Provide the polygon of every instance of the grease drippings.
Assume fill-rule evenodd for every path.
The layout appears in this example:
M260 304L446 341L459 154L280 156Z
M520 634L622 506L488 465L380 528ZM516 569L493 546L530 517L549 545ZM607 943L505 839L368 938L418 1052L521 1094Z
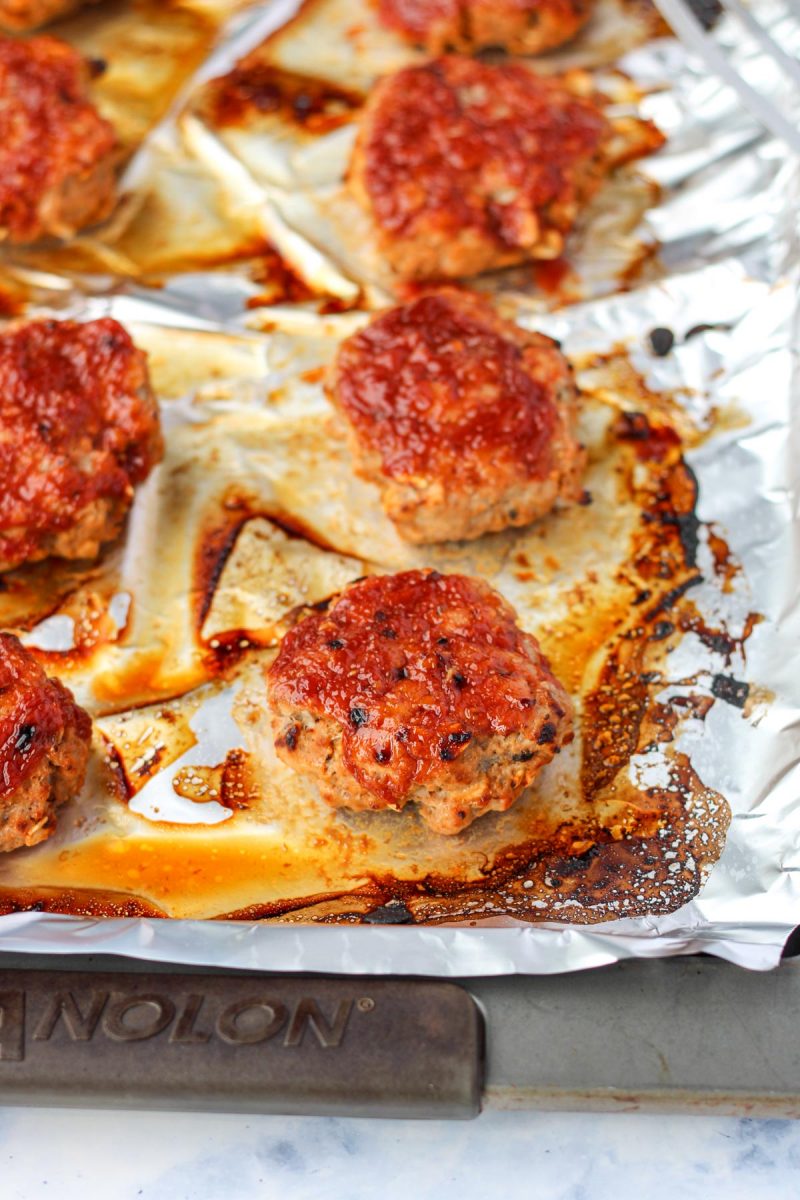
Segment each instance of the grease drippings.
M244 59L227 75L210 83L207 101L213 123L220 127L244 124L253 117L275 115L314 134L327 133L350 121L363 102L363 96L358 92L338 86L326 80L277 68L259 59L257 52Z
M693 895L720 849L728 818L727 805L704 786L675 742L685 719L704 720L714 702L754 707L757 695L728 663L743 652L758 615L734 633L700 619L693 600L702 575L733 587L739 569L719 531L702 526L696 517L697 482L682 458L683 442L668 419L668 404L645 401L611 419L604 451L620 504L637 515L612 578L590 569L570 590L559 612L535 629L553 667L582 706L578 794L553 786L545 802L534 792L503 816L484 817L472 834L437 841L422 837L414 810L380 817L328 812L265 755L258 723L263 720L263 669L258 631L232 627L207 647L206 677L224 683L252 665L248 692L237 718L248 748L216 761L179 768L171 785L186 801L226 803L234 816L214 829L146 822L126 809L126 801L194 743L188 697L125 715L107 757L127 825L58 849L46 846L3 864L4 904L28 908L44 903L65 912L103 904L108 912L140 909L177 916L234 914L255 919L359 921L373 909L401 901L414 921L434 922L508 913L530 919L594 920L674 909ZM237 486L225 493L197 535L192 591L194 638L198 642L235 544L250 521L265 521L322 554L336 549L296 515L269 509L262 499ZM710 677L682 683L668 703L654 700L664 687L670 655L686 632L695 633L720 664ZM514 552L508 565L526 604L564 569L560 554L536 553L536 537ZM569 514L573 525L586 521L608 500L597 493L594 506ZM660 774L648 773L647 760L660 755ZM156 676L159 666L156 652L147 669Z

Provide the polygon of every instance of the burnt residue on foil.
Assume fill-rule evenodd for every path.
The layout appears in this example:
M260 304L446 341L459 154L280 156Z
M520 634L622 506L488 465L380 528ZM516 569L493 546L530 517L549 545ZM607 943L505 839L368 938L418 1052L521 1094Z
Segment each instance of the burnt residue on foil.
M639 493L642 526L619 576L628 584L628 602L611 618L616 630L603 646L601 663L580 698L581 782L582 806L574 820L529 821L538 836L499 848L485 859L476 878L431 873L411 880L378 873L358 890L350 919L367 920L371 908L401 902L416 921L481 919L501 912L523 919L559 919L580 923L631 915L672 911L695 895L708 868L720 853L731 814L723 798L703 785L687 756L673 747L685 719L704 720L719 694L712 682L689 679L667 700L655 699L664 689L664 664L678 639L690 592L701 581L680 531L694 515L696 485L682 458L678 441L666 427L650 427L640 413L616 422L613 439L628 442L631 426L636 429L632 463L659 464ZM630 772L634 758L663 756L661 779L643 787L631 783ZM571 624L591 625L590 604L542 639L546 651L567 636ZM343 897L338 896L334 914L325 899L316 898L312 920L341 920ZM283 909L276 903L227 915L274 917ZM646 592L648 601L634 604ZM597 624L608 624L608 613Z
M85 889L75 890L64 888L41 888L21 889L17 891L7 890L0 883L0 916L21 912L33 912L67 914L78 917L95 918L127 917L132 918L160 918L168 915L156 906L136 896L124 896L118 891L106 891Z
M206 99L213 123L222 126L243 124L250 119L275 114L312 134L327 133L348 122L364 102L363 94L335 85L327 80L281 69L264 62L256 54L242 59L230 73L213 81L208 90Z

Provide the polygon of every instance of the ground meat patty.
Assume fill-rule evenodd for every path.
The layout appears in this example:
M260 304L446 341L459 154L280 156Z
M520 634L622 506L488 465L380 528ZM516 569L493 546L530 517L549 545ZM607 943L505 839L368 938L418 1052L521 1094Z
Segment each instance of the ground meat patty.
M109 215L115 198L115 167L120 151L113 127L101 117L87 95L90 66L72 47L52 37L44 36L22 41L0 37L0 238L24 244L48 235L65 237Z
M444 576L431 570L365 579L348 587L326 612L310 615L287 634L267 677L276 752L287 764L315 779L324 798L334 806L366 810L399 809L415 801L423 818L434 832L453 835L490 810L506 811L563 744L572 739L572 705L562 685L554 678L535 640L518 629L514 610L484 582L456 575Z
M84 781L91 737L91 722L87 713L76 704L71 694L58 680L49 679L33 657L14 636L0 633L0 852L38 844L53 833L58 809L80 791Z
M97 3L101 0L0 0L0 30L12 32L23 32L30 31L68 14L90 3Z
M560 45L572 38L590 17L594 0L379 0L379 15L385 24L415 44L424 46L431 54L452 50L469 52L486 47L501 47L515 54L536 54Z
M132 501L134 485L144 480L163 452L158 409L149 385L145 356L133 344L127 332L111 318L81 324L71 321L46 321L23 324L0 335L0 571L52 555L73 558L95 557L101 544L116 537Z
M575 436L577 393L570 366L553 340L501 319L487 300L468 292L444 289L383 313L341 345L329 386L329 395L347 422L358 473L381 488L384 508L404 539L417 543L476 538L487 532L524 525L550 511L558 500L574 501L580 497L585 454Z
M420 66L408 67L380 81L365 107L348 177L355 195L374 221L379 248L401 278L410 280L460 277L534 258L557 257L581 206L602 182L604 149L612 134L599 100L573 95L563 79L539 77L522 64L489 65L459 56L447 56Z

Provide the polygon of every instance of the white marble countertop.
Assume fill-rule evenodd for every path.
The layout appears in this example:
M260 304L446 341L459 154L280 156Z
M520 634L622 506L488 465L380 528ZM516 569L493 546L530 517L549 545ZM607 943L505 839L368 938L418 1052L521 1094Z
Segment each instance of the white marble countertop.
M161 1114L0 1108L0 1198L6 1200L322 1200L482 1200L500 1193L504 1200L640 1200L795 1200L800 1194L800 1123L766 1120L612 1114L485 1113L475 1122L440 1122Z

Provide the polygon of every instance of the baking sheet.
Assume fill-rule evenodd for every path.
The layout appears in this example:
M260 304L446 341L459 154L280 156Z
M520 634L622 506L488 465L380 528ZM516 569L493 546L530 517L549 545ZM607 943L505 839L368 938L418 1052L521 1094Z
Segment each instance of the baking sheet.
M9 915L1 925L9 949L64 949L62 930L68 920L70 948L108 950L188 961L281 968L379 970L448 973L568 970L634 954L667 954L703 948L756 968L773 965L796 912L797 783L796 714L800 698L785 647L797 642L796 530L792 532L793 464L786 451L791 428L791 338L796 336L796 277L775 283L797 249L784 198L797 177L778 147L744 126L733 105L709 103L702 111L723 113L719 159L724 173L767 189L769 220L765 228L762 207L754 230L751 202L722 206L703 202L702 184L714 187L719 174L698 165L697 152L705 140L685 124L697 98L675 101L686 72L681 49L666 41L638 52L641 71L658 72L667 61L679 86L649 98L662 112L667 100L677 111L675 135L661 167L669 184L691 178L698 188L693 206L669 195L653 216L679 265L704 260L711 220L718 223L707 265L629 294L538 317L536 326L564 339L566 349L591 367L590 356L618 354L619 343L652 386L682 400L689 424L706 435L689 457L700 481L700 517L720 525L735 557L741 561L748 591L741 613L752 608L765 618L754 628L744 657L730 657L723 669L746 680L754 701L748 714L729 704L714 704L702 728L686 728L682 736L705 784L724 793L734 813L724 857L699 897L673 915L616 922L589 930L552 928L474 930L354 928L332 930L270 924L143 920L84 922L42 913ZM249 286L241 278L186 276L171 283L163 293L92 302L85 312L109 311L152 332L170 321L189 327L205 321L204 338L219 341L221 323L283 324L288 337L308 336L319 318L308 310L240 311ZM241 370L256 377L264 365L256 342L226 338L226 368L241 385ZM646 330L666 323L678 332L678 352L661 362L646 354ZM512 299L520 320L527 321L542 305L516 290ZM697 646L684 663L685 673L697 674ZM683 339L694 325L728 325Z

